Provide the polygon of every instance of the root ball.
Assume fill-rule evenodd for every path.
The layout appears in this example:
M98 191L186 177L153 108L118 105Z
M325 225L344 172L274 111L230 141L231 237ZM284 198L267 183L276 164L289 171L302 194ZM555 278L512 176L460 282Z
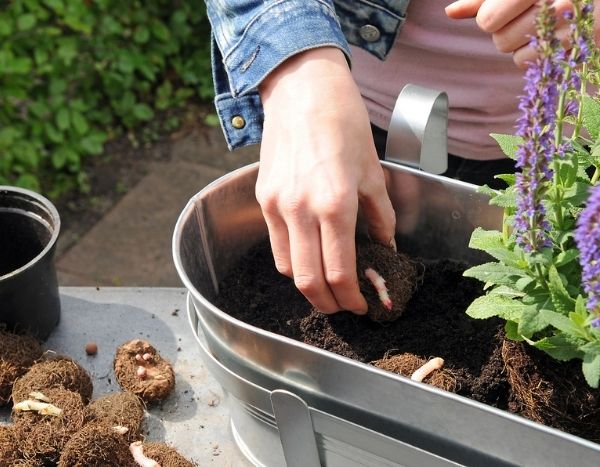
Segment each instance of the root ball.
M17 335L0 329L0 406L5 405L9 403L12 390L15 380L25 374L37 358L38 359L42 354L42 349L38 340L33 337L26 335Z
M85 414L86 422L100 422L107 425L114 426L123 426L128 428L127 432L123 437L129 441L134 441L140 437L145 408L141 399L136 395L130 392L126 391L105 396L92 402L86 407Z
M72 435L81 429L84 424L84 406L81 396L77 393L58 387L44 390L44 394L53 405L61 409L61 413L57 416L49 415L43 415L34 411L22 412L13 411L12 415L15 429L15 435L19 442L20 450L24 458L33 461L37 461L43 464L53 464L57 462L61 451Z
M87 371L72 359L64 356L52 356L34 364L25 375L17 380L13 386L12 397L14 404L23 400L28 399L31 392L38 391L44 393L47 389L61 387L80 394L84 403L88 403L92 395L93 389L92 381Z
M153 402L163 400L173 389L175 385L175 376L171 364L160 356L156 349L147 342L136 339L124 344L118 348L114 362L114 369L118 382L124 390L134 393L146 402Z
M357 264L360 289L368 303L368 316L374 321L380 322L393 321L402 315L408 302L412 296L417 284L417 269L414 263L405 255L378 243L362 239L357 239ZM373 285L364 272L370 268L374 270L384 279L392 305L391 310L385 307Z
M126 436L119 434L111 425L104 422L94 422L87 425L73 435L65 445L59 460L58 467L135 467L136 465L129 450L129 442Z
M0 425L0 466L12 466L19 458L18 446L14 431L14 427L9 425Z
M403 353L371 362L376 367L402 375L410 378L413 373L427 362L427 360L411 353ZM447 391L452 392L456 391L457 385L457 379L450 369L443 368L434 371L424 378L423 382Z
M188 460L180 454L173 448L163 443L143 443L143 451L146 457L154 460L162 467L194 467L196 464Z
M580 361L557 362L542 352L521 342L512 341L505 339L502 348L502 355L512 393L512 401L509 401L509 410L545 425L554 427L600 443L600 391L591 388L584 382L579 367Z

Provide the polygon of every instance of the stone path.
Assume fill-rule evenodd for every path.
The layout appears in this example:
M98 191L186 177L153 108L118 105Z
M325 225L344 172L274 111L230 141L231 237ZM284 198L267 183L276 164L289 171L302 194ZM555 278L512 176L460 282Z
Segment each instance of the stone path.
M169 162L153 162L146 176L90 230L71 247L56 258L58 277L60 286L181 286L171 255L171 237L177 218L189 199L208 183L232 170L258 160L258 146L250 147L231 152L227 150L220 128L208 129L195 129L171 143Z

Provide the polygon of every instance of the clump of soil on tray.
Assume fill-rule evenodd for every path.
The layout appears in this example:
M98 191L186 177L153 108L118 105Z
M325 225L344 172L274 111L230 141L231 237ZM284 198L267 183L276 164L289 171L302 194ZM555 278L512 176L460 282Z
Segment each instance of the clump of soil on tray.
M43 392L51 388L61 387L78 393L82 398L84 403L88 403L91 398L93 390L92 380L88 372L80 365L71 358L64 356L58 356L50 353L45 355L44 359L34 364L25 375L17 380L14 384L12 394L13 403L16 403L29 398L29 393L38 391Z
M135 394L146 402L155 402L165 399L175 386L175 376L171 364L161 356L155 348L147 342L139 339L135 339L124 344L118 348L114 362L114 371L118 381L122 388Z
M86 423L92 422L105 424L112 427L117 426L126 427L127 431L123 437L127 440L133 441L140 438L142 424L144 417L145 409L142 400L136 395L130 392L127 391L108 395L91 402L86 408L85 413L85 417Z
M444 369L450 372L456 383L449 387L456 393L489 405L521 415L594 441L600 441L600 395L598 390L591 391L580 375L579 362L555 362L538 350L528 348L526 353L532 356L537 365L515 363L505 344L503 324L499 319L477 320L468 317L465 312L469 304L483 293L481 282L461 276L467 265L450 261L423 262L415 261L417 285L401 316L394 321L379 322L347 312L328 315L317 312L295 287L292 280L278 273L275 267L269 243L265 240L249 250L228 273L219 285L220 292L215 304L234 317L265 330L315 346L364 363L369 363L407 353L414 354L424 361L440 356L445 362ZM548 381L552 404L547 417L534 415L523 395L528 393L512 374L511 366L542 388ZM361 281L361 289L370 307L382 304L377 295ZM393 289L394 281L382 274L389 289ZM567 411L563 415L552 414L556 408ZM557 371L557 377L548 376ZM574 424L573 419L584 423ZM359 273L362 268L359 258Z
M143 452L146 457L155 461L162 467L194 467L196 464L189 461L179 454L176 449L163 443L144 443L140 446L143 448Z
M126 436L109 424L93 422L85 426L71 437L62 451L59 462L57 467L82 467L97 466L132 467L137 466L129 450L129 443Z
M43 400L59 410L52 414L44 413L40 410L16 411L17 406L13 407L13 418L15 435L18 440L19 449L24 459L39 461L42 465L49 464L55 464L58 460L62 449L73 434L82 428L84 423L84 402L79 394L56 386L43 392Z
M7 425L0 425L0 466L12 466L18 459L18 446L14 431L14 427Z
M20 335L8 332L0 327L0 406L8 404L10 400L13 384L15 380L27 372L36 359L42 356L42 349L38 340L31 336L27 335Z

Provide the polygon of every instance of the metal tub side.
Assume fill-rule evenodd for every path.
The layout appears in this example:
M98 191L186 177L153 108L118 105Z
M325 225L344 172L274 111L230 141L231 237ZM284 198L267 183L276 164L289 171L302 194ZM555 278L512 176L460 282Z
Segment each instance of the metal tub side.
M263 331L233 318L213 305L219 282L235 262L252 246L267 236L267 230L254 194L257 165L252 165L230 174L208 186L192 199L182 213L175 229L173 244L175 264L184 283L190 292L192 315L205 340L204 358L219 363L211 365L216 372L225 370L240 379L224 378L221 384L231 394L232 420L245 427L237 432L238 443L257 456L269 442L273 452L283 449L286 462L290 465L290 443L286 443L287 422L285 417L276 419L272 395L281 389L299 398L308 408L317 441L320 461L326 465L499 465L564 466L576 458L580 466L597 465L600 446L473 401L275 334ZM487 204L487 197L477 193L475 186L383 162L389 194L397 213L397 236L400 249L418 256L476 262L482 258L468 248L468 238L475 227L497 228L501 226L501 211ZM360 450L375 456L366 463L337 463L333 445L341 452L353 452L349 446L360 449L350 457L361 460ZM404 452L398 446L408 447L406 451L429 456L430 460L410 461L408 454L398 457L393 453ZM262 442L252 444L249 424L263 431ZM280 457L264 465L279 465ZM246 406L256 408L258 412L248 411ZM355 434L341 437L343 432Z

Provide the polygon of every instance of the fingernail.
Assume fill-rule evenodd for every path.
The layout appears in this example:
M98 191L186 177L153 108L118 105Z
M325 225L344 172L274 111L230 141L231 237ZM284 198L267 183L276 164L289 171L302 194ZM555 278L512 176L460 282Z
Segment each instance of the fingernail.
M394 237L392 237L389 243L389 244L397 253L397 246L396 241Z

